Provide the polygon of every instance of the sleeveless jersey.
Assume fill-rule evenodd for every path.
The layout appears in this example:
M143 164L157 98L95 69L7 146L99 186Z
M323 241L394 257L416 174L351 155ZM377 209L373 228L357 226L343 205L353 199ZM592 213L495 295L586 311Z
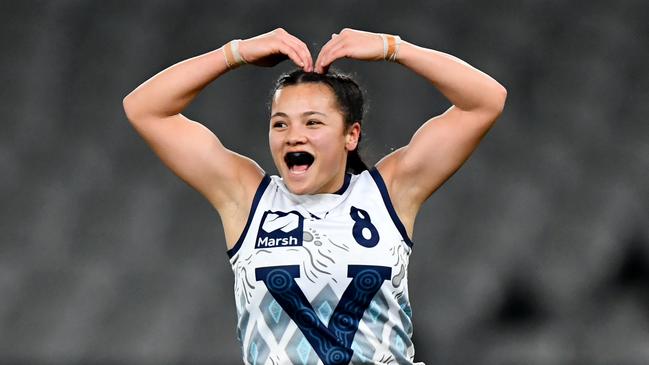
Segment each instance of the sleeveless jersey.
M346 175L342 189L334 194L295 195L288 190L280 177L266 175L257 190L245 228L237 243L228 252L234 275L234 289L238 320L237 336L242 346L244 364L324 364L413 364L414 352L410 307L407 284L407 270L412 244L392 205L385 185L378 171L374 168L357 175Z

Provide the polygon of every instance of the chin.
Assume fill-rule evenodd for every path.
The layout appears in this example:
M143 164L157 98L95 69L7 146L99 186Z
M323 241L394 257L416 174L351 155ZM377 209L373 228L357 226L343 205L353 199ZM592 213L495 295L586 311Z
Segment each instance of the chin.
M300 175L292 174L289 169L282 174L282 178L286 186L290 192L294 194L299 195L313 194L315 191L313 177L311 173L314 171L309 171L304 174Z
M298 195L302 195L313 194L310 190L308 185L303 183L289 182L285 180L285 182L286 186L291 193Z

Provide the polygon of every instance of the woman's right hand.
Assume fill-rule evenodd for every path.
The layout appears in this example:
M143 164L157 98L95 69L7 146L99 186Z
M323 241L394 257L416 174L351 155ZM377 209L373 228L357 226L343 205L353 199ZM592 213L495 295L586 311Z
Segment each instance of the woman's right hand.
M310 51L304 42L303 42L280 27L270 32L251 38L240 41L239 46L239 52L242 58L248 63L264 67L270 67L274 66L288 58L292 60L297 65L307 72L313 72L313 63Z

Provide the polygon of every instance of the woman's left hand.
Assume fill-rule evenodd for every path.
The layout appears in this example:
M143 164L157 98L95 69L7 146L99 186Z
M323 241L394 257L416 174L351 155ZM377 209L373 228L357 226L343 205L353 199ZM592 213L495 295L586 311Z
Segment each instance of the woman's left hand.
M314 68L315 72L322 73L326 73L331 64L336 60L342 58L348 58L367 61L376 61L383 60L384 54L383 41L379 33L375 33L345 28L338 34L333 34L331 39L323 46L319 54Z

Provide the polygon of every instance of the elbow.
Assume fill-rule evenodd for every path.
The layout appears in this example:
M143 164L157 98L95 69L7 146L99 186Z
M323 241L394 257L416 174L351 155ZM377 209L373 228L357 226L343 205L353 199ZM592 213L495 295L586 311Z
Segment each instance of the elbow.
M124 97L122 101L122 106L126 116L131 124L144 122L151 119L162 119L166 117L175 115L156 110L156 106L150 102L151 97L150 94L143 94L135 90Z
M488 129L496 123L496 122L503 112L507 96L507 92L506 88L499 84L496 84L493 88L489 89L488 93L480 108L478 113L482 116L480 119L484 122L483 127Z
M498 85L495 91L495 96L497 108L500 112L502 112L504 108L506 102L507 96L507 90L503 85L499 84Z
M126 116L128 120L132 123L137 119L138 111L137 113L138 107L136 102L134 99L133 93L131 92L123 98L122 102L122 106Z
M132 113L133 108L132 103L132 98L130 93L123 98L122 102L122 106L125 113L128 119L130 120L130 116Z
M499 89L499 94L501 98L501 102L503 109L507 98L508 91L507 90L504 86L499 84L500 90Z
M492 92L492 96L490 106L490 111L495 114L496 119L503 112L505 105L507 97L507 89L503 86L498 83Z

